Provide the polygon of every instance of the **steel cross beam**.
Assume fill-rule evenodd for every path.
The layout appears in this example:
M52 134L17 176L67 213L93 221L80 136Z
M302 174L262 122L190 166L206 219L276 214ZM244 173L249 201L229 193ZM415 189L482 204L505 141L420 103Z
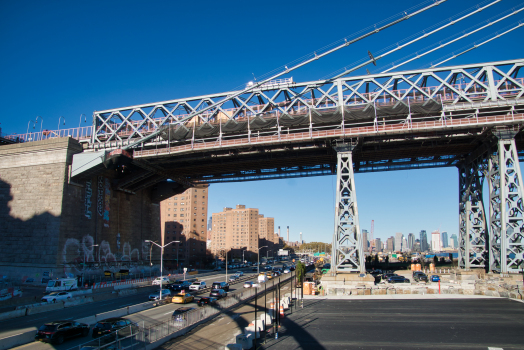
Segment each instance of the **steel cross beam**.
M482 194L482 189L484 178L484 174L487 169L485 160L481 158L459 166L459 239L459 267L466 270L473 268L483 268L487 266L488 252L488 240L486 220Z
M332 269L334 273L349 272L357 272L364 273L365 271L363 243L360 230L356 195L352 156L352 151L356 145L348 144L344 144L336 147L337 155L337 189L335 213L335 230L333 238Z
M520 264L524 259L524 190L522 174L520 168L514 137L518 130L500 130L495 130L495 135L498 139L498 149L489 158L488 182L490 207L490 247L489 256L490 270L499 272L504 275L510 273L518 273Z
M137 140L169 126L165 133L185 131L184 135L176 139L180 141L193 141L201 136L193 132L208 129L217 129L217 141L230 133L225 127L240 120L248 120L249 124L254 122L255 118L276 119L276 126L270 131L280 135L283 124L283 118L291 119L296 116L317 116L343 114L344 121L353 119L352 109L361 109L367 111L370 119L383 116L382 106L398 103L406 107L415 100L439 104L445 108L466 102L473 103L493 101L515 100L524 97L524 87L523 78L518 77L524 63L524 59L445 67L438 67L400 72L391 72L364 76L346 77L335 80L323 80L299 83L290 82L259 87L245 94L239 94L235 104L231 101L224 102L208 113L199 114L188 122L186 117L204 105L215 104L230 93L221 93L94 112L95 127L90 148L120 148L133 143ZM167 137L148 140L143 146L168 145ZM240 136L248 138L251 131ZM313 119L312 128L316 127Z

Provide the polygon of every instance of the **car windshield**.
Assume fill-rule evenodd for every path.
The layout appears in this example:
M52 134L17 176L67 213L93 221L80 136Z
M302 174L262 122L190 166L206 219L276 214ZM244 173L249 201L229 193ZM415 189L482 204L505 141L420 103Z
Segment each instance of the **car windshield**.
M55 331L57 329L58 325L46 325L48 324L41 326L39 329L39 331Z
M198 282L194 282L193 285L200 285L200 283Z
M48 295L50 296L54 296L59 295L59 292L53 292Z

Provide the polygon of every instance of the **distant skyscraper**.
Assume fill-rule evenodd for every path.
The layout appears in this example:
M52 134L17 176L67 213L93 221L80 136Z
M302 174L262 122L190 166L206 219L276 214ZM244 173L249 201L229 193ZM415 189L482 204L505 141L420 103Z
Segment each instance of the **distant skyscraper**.
M402 239L402 252L404 252L408 251L407 242L407 240L404 236Z
M450 238L453 243L453 247L454 249L458 249L458 239L456 234L452 234L450 237Z
M394 237L391 237L387 239L387 246L386 250L389 252L390 252L394 251L395 241Z
M448 233L446 232L442 232L441 234L442 248L447 248L449 246L448 243Z
M408 250L414 251L413 250L415 242L415 235L413 233L409 233L408 235L407 242L407 246Z
M420 233L420 248L421 252L428 251L428 247L427 236L426 230L421 230Z
M382 252L382 243L380 238L376 238L375 241L375 249L377 253L380 252Z
M369 247L368 242L368 231L364 229L362 229L362 236L363 248L366 252L367 251Z
M416 252L421 252L420 239L416 239L413 247L413 251Z
M441 242L440 231L438 230L434 231L433 231L431 235L431 242L432 246L431 248L433 252L440 252L442 247Z
M395 251L402 251L402 246L403 234L401 233L396 233L395 237L394 248Z

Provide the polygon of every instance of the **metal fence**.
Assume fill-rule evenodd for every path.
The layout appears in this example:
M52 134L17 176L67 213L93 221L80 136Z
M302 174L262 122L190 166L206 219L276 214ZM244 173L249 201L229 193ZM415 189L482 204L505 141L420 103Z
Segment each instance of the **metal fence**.
M130 332L128 329L124 330L125 334L113 334L105 336L70 349L72 350L81 349L87 347L112 350L113 349L141 349L179 331L182 336L184 329L189 327L223 312L231 307L241 304L242 302L255 296L263 294L265 290L270 290L278 285L274 281L270 280L265 283L261 283L259 287L239 290L223 298L218 300L216 304L195 308L183 313L178 313L174 310L174 316L169 319L159 323L150 325L140 324L134 325ZM290 275L280 280L280 284L291 280L294 275Z

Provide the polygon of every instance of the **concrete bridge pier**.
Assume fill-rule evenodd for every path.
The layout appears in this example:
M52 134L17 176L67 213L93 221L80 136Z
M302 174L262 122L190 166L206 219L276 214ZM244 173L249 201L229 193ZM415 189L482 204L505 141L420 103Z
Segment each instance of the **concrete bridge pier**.
M353 273L357 272L364 273L365 269L364 254L362 238L359 223L358 212L352 156L352 152L355 146L350 143L345 143L334 147L337 152L337 184L335 210L335 231L333 237L331 271L334 273Z

